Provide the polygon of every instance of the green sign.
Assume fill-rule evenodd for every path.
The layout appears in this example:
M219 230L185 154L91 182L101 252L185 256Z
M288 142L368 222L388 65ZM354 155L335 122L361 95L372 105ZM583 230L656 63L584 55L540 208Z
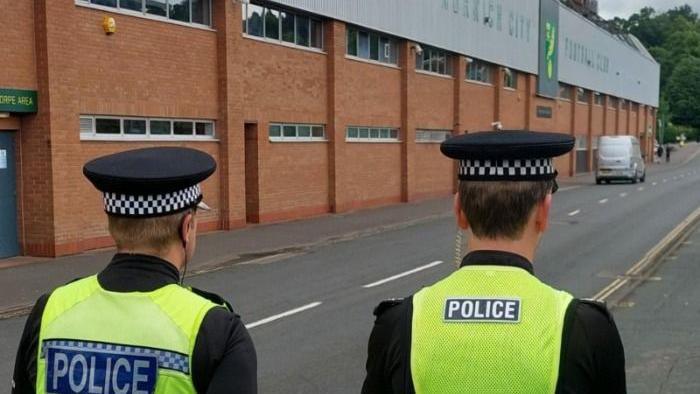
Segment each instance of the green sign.
M37 113L37 92L30 90L6 89L0 88L0 112L31 113Z
M539 63L538 94L544 96L554 98L558 96L559 90L558 70L559 22L559 3L555 0L541 0L540 5L540 14Z

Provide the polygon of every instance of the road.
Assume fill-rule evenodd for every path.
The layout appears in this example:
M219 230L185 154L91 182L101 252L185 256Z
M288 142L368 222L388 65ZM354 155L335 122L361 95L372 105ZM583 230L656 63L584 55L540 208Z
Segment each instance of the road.
M454 270L454 246L455 226L452 219L439 217L430 221L365 237L317 246L298 255L283 255L196 276L188 280L191 285L217 292L228 298L249 326L258 351L260 393L357 393L362 383L367 339L373 323L372 309L382 299L406 296L425 286L442 278ZM650 171L645 184L586 185L562 190L555 195L550 228L541 245L535 264L536 275L555 286L566 289L580 297L591 297L637 261L700 204L700 156L684 165L672 168L658 167ZM8 381L24 317L0 321L0 381Z

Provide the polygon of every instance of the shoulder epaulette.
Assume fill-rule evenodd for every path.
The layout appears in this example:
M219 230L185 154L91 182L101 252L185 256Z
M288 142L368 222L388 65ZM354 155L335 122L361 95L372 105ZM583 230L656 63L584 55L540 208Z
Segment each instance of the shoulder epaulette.
M218 305L226 307L229 311L233 312L233 309L230 303L226 301L223 297L215 293L205 291L194 287L188 288L194 293Z
M385 300L379 303L375 308L373 314L378 317L388 310L396 306L401 304L404 300L403 298L399 298L395 299L391 299Z

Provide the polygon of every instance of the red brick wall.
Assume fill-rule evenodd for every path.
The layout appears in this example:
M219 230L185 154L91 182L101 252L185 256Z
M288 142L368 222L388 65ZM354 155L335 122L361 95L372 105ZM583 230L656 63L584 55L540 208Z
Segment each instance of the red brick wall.
M534 97L531 115L532 123L531 129L535 131L557 131L558 117L562 116L559 110L560 103L556 100L546 99L539 97ZM543 118L537 117L537 106L550 107L552 110L552 118Z
M617 123L616 125L617 110L613 108L606 108L607 113L606 124L606 135L616 135L617 133Z
M0 45L0 59L2 59L2 70L0 74L0 88L15 88L35 90L37 86L36 76L34 24L34 1L0 0L0 26L2 26L2 37Z
M463 131L467 130L471 132L489 130L493 129L491 124L494 120L495 86L491 85L487 85L469 81L465 81L460 85L461 91L462 102L460 110L461 123L463 124Z
M432 143L418 143L415 148L415 160L417 176L415 188L416 198L422 198L447 195L452 192L454 178L453 161L440 153L440 144Z
M602 135L604 128L603 119L603 115L605 110L603 106L597 105L593 105L592 110L593 111L592 118L592 135Z
M501 103L501 117L500 121L505 129L521 129L525 128L526 104L526 76L520 73L517 74L518 81L516 90L505 88L502 90Z

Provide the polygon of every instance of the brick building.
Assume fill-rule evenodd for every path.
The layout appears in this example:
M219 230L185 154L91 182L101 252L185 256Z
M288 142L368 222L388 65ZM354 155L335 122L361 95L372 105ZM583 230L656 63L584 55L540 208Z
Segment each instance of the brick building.
M538 72L531 67L497 60L508 48L491 48L482 53L463 50L442 39L404 33L412 30L381 25L392 16L362 18L367 0L296 0L265 2L227 0L0 0L3 40L0 50L0 150L8 162L0 165L0 255L59 256L111 245L99 194L81 175L82 164L96 156L139 147L166 145L188 146L210 153L219 162L216 174L203 184L206 200L214 209L201 219L202 231L227 230L253 223L286 220L447 195L454 191L453 163L440 155L438 143L451 134L493 129L497 122L504 128L567 132L577 137L577 151L556 161L559 173L568 176L593 170L596 135L638 135L648 159L651 155L658 93L658 75L650 81L633 74L641 63L659 68L642 47L590 25L610 41L609 48L624 44L627 50L591 49L560 32L558 93L549 96L540 92ZM424 0L433 18L421 26L441 25L435 14L480 32L479 41L521 39L513 44L537 59L539 16L530 4L541 0L485 0L473 9L469 1ZM564 58L595 71L577 82ZM395 27L426 10L407 9L395 19ZM572 12L558 3L562 32ZM620 77L621 69L627 78L608 91L606 78ZM645 92L630 85L652 85Z

